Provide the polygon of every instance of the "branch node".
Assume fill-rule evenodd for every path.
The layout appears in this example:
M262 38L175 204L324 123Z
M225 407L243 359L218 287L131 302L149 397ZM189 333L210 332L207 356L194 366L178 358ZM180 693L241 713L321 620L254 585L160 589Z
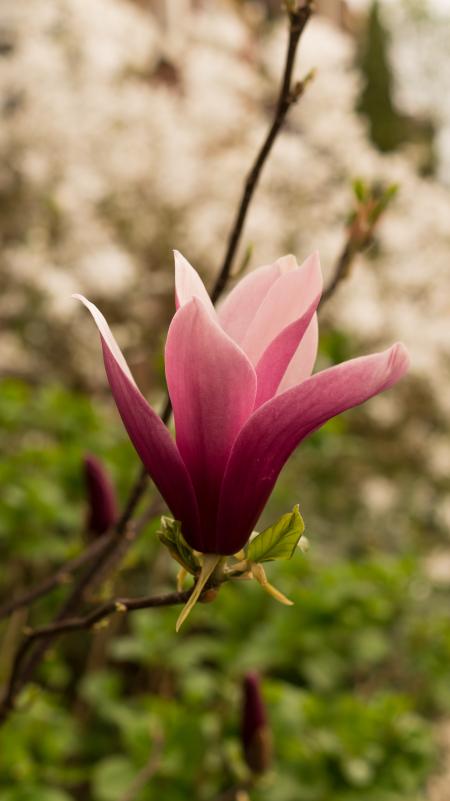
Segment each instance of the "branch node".
M92 629L95 631L101 630L107 628L109 625L109 619L107 618L103 618L92 625Z

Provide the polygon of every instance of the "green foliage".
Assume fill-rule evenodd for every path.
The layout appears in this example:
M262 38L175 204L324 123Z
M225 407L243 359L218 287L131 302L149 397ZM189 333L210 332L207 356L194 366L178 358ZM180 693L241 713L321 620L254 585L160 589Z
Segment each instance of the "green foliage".
M289 609L273 602L255 582L226 582L213 604L198 604L189 626L176 636L174 628L180 608L148 610L113 617L107 629L64 636L49 654L30 687L20 697L20 708L0 731L0 798L9 801L122 801L136 777L155 755L155 772L136 797L136 801L185 800L209 801L247 775L239 740L241 680L246 670L260 670L275 743L274 769L250 793L254 801L423 801L422 789L436 759L430 723L435 715L449 711L448 666L450 655L450 627L447 590L436 590L421 572L419 556L386 555L363 544L375 524L356 482L372 473L394 475L399 486L409 482L409 470L392 460L387 443L393 432L373 428L355 413L332 423L302 447L301 459L283 479L268 515L295 495L294 483L301 486L312 552L267 565L270 580L296 603ZM82 453L88 448L105 459L123 495L138 464L117 420L82 397L57 388L33 390L15 381L0 386L0 440L6 458L0 468L0 523L2 559L10 566L1 579L2 596L29 585L83 547L83 488L80 470ZM136 595L173 588L176 568L158 542L156 520L132 548L112 593ZM303 528L297 508L254 540L261 558L292 554ZM1 623L0 677L7 673L12 641L22 620ZM35 605L30 623L45 622L55 615L64 587ZM350 344L337 332L326 337L322 359L346 356ZM409 533L421 523L402 500L403 524ZM392 521L377 519L376 538L386 543ZM166 524L165 534L177 541L176 526Z
M3 455L0 465L0 485L2 489L2 502L0 506L0 556L8 554L39 566L42 561L47 568L49 559L61 560L69 557L80 544L80 531L83 527L84 503L83 475L81 468L83 456L88 450L101 455L122 490L129 485L135 461L132 448L117 426L113 436L111 430L89 400L80 395L72 394L59 387L48 387L37 390L17 381L3 381L1 385L0 412L0 449Z
M383 21L378 0L374 0L371 7L365 33L359 55L359 63L364 79L363 90L359 99L358 110L367 117L371 141L382 151L387 152L395 150L405 143L413 141L422 145L423 151L421 168L424 173L432 172L434 166L433 145L434 130L432 124L425 120L417 120L402 113L396 106L393 96L393 77L389 59L390 33Z
M407 139L407 124L395 107L392 96L393 82L388 53L389 43L389 34L382 21L378 2L373 2L367 26L365 45L361 54L361 65L366 81L365 87L361 97L359 110L368 116L372 141L383 151L394 150Z

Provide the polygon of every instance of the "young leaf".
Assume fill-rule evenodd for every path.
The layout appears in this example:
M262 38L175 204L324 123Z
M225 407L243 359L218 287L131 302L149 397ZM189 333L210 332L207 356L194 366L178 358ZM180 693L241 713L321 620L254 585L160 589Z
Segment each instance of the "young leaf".
M262 562L281 559L290 559L292 556L305 528L303 520L300 514L298 505L296 505L291 513L285 514L273 525L258 535L249 543L246 554L246 558L252 562Z
M161 516L161 530L157 532L160 540L167 548L174 559L188 572L195 576L200 570L200 563L192 550L186 542L182 534L180 522L173 519L167 516Z

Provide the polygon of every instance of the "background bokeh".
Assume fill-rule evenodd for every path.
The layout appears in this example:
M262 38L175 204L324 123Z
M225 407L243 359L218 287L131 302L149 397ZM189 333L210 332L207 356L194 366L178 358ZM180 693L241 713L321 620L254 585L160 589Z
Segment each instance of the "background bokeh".
M177 610L141 611L95 632L67 636L52 650L20 702L20 710L0 729L0 798L4 801L139 801L195 799L212 801L246 774L239 743L240 682L245 669L260 669L274 735L275 764L251 795L257 801L447 801L450 794L450 494L449 404L450 394L450 52L450 3L428 0L322 1L302 40L297 68L300 77L315 67L316 74L277 142L251 209L237 264L248 258L247 270L292 251L300 260L317 248L329 279L347 236L347 223L355 203L352 182L399 186L371 244L321 313L319 368L403 340L412 354L411 374L397 388L332 422L303 444L284 472L260 525L268 524L299 501L311 547L288 563L269 568L271 580L296 602L292 610L279 606L251 583L224 587L214 604L198 607L180 635L173 634ZM283 60L286 28L278 0L245 2L218 0L11 0L0 7L0 277L0 519L1 597L8 600L83 549L86 504L81 464L86 450L102 456L124 500L138 465L110 399L93 324L70 295L82 291L105 312L139 382L156 406L164 400L162 345L173 308L172 248L180 249L211 285L222 258L243 178L270 120ZM156 519L129 551L118 576L97 591L97 600L112 594L144 595L173 587L176 572L156 541ZM0 684L7 679L22 627L51 620L67 590L63 587L1 625ZM154 754L154 773L134 797L129 788Z

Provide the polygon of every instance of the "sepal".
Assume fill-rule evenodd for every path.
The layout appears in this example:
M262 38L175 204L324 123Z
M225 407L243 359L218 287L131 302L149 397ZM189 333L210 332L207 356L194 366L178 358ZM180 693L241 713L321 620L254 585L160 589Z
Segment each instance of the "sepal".
M181 566L186 571L195 576L201 571L201 564L196 554L187 543L182 534L181 529L181 523L168 516L163 515L161 518L161 527L157 534L160 540L168 550L171 555Z

